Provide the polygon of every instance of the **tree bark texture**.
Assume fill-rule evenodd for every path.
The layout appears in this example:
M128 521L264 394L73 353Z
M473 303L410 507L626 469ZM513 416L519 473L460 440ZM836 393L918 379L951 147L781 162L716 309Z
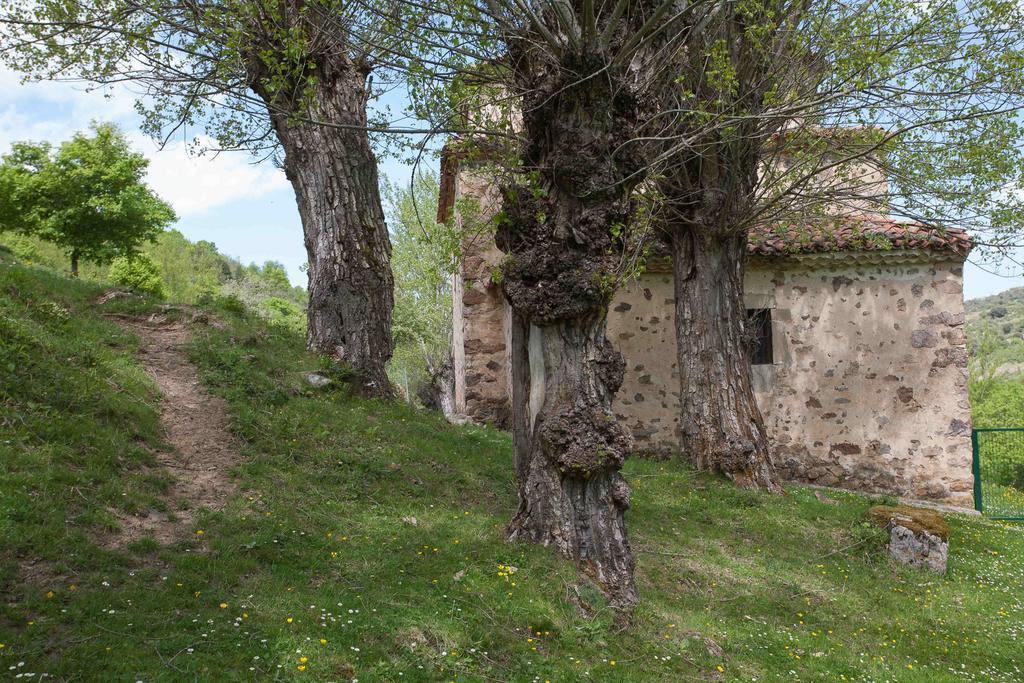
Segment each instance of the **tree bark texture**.
M720 233L691 226L674 230L672 238L675 276L676 332L680 381L681 429L682 447L698 468L721 472L741 486L781 492L775 472L764 422L753 393L749 341L745 333L746 317L743 290L747 237L746 231Z
M519 507L508 528L509 539L524 539L554 547L602 585L624 621L638 598L633 576L635 562L627 536L624 514L629 506L629 488L619 471L631 447L631 438L615 417L610 404L623 379L624 361L605 336L607 308L617 286L624 245L620 234L633 217L632 190L641 179L644 162L636 145L623 144L634 137L642 106L623 69L605 67L598 55L566 56L561 64L537 64L527 48L511 54L524 98L524 164L535 180L504 187L504 217L496 235L498 245L507 255L502 268L502 287L512 308L513 436Z
M446 419L452 420L456 414L454 399L454 388L455 382L453 360L450 352L444 356L440 365L434 366L431 358L428 354L424 354L428 373L429 381L421 384L417 390L417 395L424 406L429 409L440 411Z
M763 146L783 121L759 119L769 88L789 88L767 77L763 69L770 68L775 54L761 45L750 27L773 18L734 10L730 5L714 7L715 17L690 39L676 69L668 71L674 86L663 89L665 111L707 112L710 116L737 117L732 125L703 129L691 118L681 117L668 137L670 144L658 182L664 202L666 228L675 263L676 324L681 405L681 446L699 467L722 472L744 486L780 492L763 423L751 385L750 351L745 337L746 315L743 292L747 237L758 204L757 189ZM722 46L737 80L726 85L707 64L707 54ZM674 144L683 137L688 145Z
M79 253L77 249L71 251L70 258L70 274L72 278L79 278Z
M605 317L599 314L537 327L516 316L512 333L513 421L515 465L520 505L508 529L509 537L553 546L563 555L573 559L609 594L614 607L628 611L639 599L633 578L635 562L628 539L624 515L629 506L630 489L619 471L631 445L629 435L618 423L609 406L614 392L621 383L624 363L605 336Z
M294 111L281 106L282 94L253 87L268 103L272 123L285 154L284 169L296 195L308 258L308 348L330 355L350 365L364 394L382 396L393 395L384 367L392 354L391 324L393 307L393 279L390 267L391 246L379 193L377 162L366 131L367 79L369 70L351 62L345 55L325 55L314 61L317 80L304 110Z

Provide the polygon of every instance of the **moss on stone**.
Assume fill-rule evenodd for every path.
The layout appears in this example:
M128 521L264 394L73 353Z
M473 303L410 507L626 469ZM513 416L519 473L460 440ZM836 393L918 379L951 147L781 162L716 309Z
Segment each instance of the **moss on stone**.
M870 519L881 527L886 527L892 522L909 529L915 533L925 532L938 537L944 541L948 541L950 529L946 521L940 513L930 509L907 506L889 506L879 505L869 509L868 514Z

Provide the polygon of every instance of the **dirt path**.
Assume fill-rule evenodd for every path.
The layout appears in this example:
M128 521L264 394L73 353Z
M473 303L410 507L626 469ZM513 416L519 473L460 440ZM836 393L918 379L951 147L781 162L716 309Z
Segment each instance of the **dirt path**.
M228 430L228 409L225 400L208 393L201 385L196 368L187 359L185 346L190 340L186 322L171 320L159 312L148 318L119 318L117 324L137 334L140 340L139 361L158 385L164 397L160 419L166 441L174 447L173 452L156 452L155 458L175 479L166 496L166 501L176 520L161 512L152 511L146 516L118 515L123 529L114 543L120 547L150 534L163 545L194 532L197 511L201 508L222 509L236 487L228 472L239 462L233 439Z

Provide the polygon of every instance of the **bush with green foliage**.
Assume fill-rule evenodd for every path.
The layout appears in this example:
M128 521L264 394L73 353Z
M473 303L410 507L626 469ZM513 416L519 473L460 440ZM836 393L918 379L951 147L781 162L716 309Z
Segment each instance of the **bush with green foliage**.
M1019 375L1014 376L997 377L987 381L972 381L970 385L973 424L977 428L1024 427L1024 379Z
M157 299L163 299L166 295L160 269L149 257L143 254L138 254L131 256L119 256L112 261L108 274L109 281L114 284L122 286L132 291L150 296Z
M266 299L261 305L261 310L269 322L278 325L282 325L293 331L304 332L306 324L305 311L295 303L280 297L274 296Z

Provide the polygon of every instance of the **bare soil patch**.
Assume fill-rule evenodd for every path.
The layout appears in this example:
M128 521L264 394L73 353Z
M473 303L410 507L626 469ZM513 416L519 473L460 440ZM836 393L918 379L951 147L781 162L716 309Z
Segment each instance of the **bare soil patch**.
M157 383L164 397L160 419L166 440L174 449L155 453L156 461L172 475L173 482L165 498L172 515L153 510L142 516L117 514L122 529L112 542L118 548L150 535L161 544L169 544L185 534L193 534L197 512L203 508L218 510L224 507L236 487L229 473L239 460L233 438L228 430L228 406L224 400L207 392L201 385L196 368L188 360L185 349L190 336L186 321L167 310L147 317L118 317L117 323L138 335L140 342L138 359L146 371Z

